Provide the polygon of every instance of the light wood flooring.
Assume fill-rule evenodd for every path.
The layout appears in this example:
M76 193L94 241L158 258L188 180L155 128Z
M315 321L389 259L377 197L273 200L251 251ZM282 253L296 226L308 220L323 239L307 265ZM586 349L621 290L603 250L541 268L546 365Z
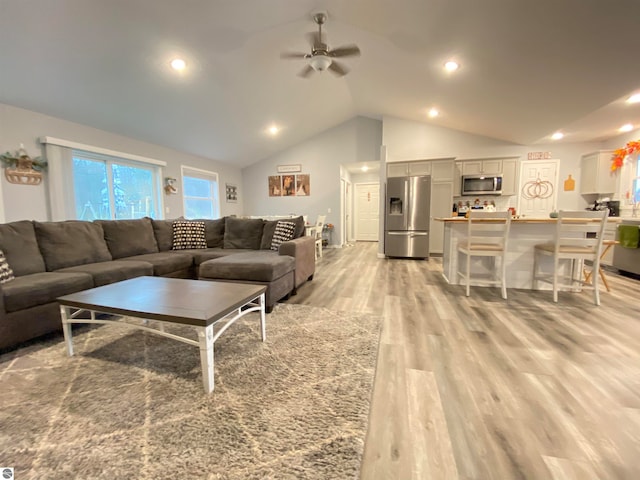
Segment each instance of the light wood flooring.
M508 290L508 300L503 300L498 289L477 287L465 298L463 286L449 286L441 276L441 259L432 258L427 261L377 258L377 243L358 243L352 247L325 250L313 281L302 286L290 302L383 315L383 322L374 390L362 469L362 479L501 479L640 479L640 281L608 273L612 293L601 290L601 307L594 306L591 293L560 293L559 304L553 304L551 291Z

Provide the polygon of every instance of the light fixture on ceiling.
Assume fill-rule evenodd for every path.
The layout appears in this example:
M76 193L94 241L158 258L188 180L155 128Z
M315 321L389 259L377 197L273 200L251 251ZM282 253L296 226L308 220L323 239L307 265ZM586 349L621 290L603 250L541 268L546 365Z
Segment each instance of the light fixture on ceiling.
M452 61L447 61L444 65L445 70L452 72L456 71L459 67L459 65L457 62L450 60Z
M280 130L277 126L273 125L272 126L267 129L269 130L267 130L270 135L274 136L278 134Z
M367 172L369 169L370 168L366 165L365 165L361 167L361 171L363 172Z
M629 123L624 125L619 128L619 132L629 132L633 130L634 128L635 127L631 124Z
M328 69L332 62L332 60L329 56L322 54L318 54L312 57L311 57L309 61L309 65L316 71L322 72Z
M428 116L432 118L438 117L437 116L441 113L435 108L431 108L428 113Z
M627 99L628 104L629 103L640 103L640 93L637 93L632 95Z
M173 69L177 71L181 71L185 69L186 67L186 63L183 59L179 58L174 58L170 63L170 64Z
M554 140L559 140L563 138L564 136L565 135L561 132L556 132L550 137Z

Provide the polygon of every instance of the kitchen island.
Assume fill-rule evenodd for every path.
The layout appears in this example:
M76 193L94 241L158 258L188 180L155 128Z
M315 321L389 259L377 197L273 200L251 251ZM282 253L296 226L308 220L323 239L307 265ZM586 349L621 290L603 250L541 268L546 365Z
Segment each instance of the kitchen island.
M533 279L534 245L553 241L557 219L550 218L520 218L511 220L511 224L506 259L506 280L507 288L533 289ZM467 236L467 219L463 217L436 218L444 223L443 275L450 284L461 284L457 273L458 269L459 255L457 248L459 242L466 240ZM474 286L473 275L485 275L493 271L493 258L473 257L471 262L472 280ZM553 260L549 257L540 258L539 264L542 271L551 272L553 268ZM566 275L570 273L569 262L563 262L560 267L560 275ZM552 289L551 285L545 282L539 282L535 289Z

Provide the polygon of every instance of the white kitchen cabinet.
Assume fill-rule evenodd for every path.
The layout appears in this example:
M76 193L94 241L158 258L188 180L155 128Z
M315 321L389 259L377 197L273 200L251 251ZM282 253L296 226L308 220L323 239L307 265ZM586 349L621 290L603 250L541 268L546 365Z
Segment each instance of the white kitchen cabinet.
M405 162L400 162L396 163L391 163L387 164L387 178L396 177L403 177L409 175L408 164Z
M609 240L614 241L616 238L617 227L620 223L617 221L607 221L604 230L603 240ZM611 266L613 263L613 251L614 251L613 247L601 258L601 264L604 265Z
M462 180L462 174L463 162L457 160L454 164L453 190L453 196L461 196Z
M431 204L430 221L429 244L429 249L430 255L435 254L443 254L444 248L444 232L445 222L435 220L435 218L443 218L450 217L452 213L453 199L452 201L453 191L453 182L443 182L433 181L431 185Z
M518 159L502 159L502 173L503 177L502 190L502 195L516 195L518 187Z
M454 162L451 160L445 160L441 161L431 161L431 170L432 182L440 181L443 182L453 182L454 174Z
M409 175L415 176L418 175L431 175L432 169L432 161L421 161L417 162L408 162Z
M580 194L613 194L616 190L616 178L614 173L610 169L611 163L611 159L613 151L600 151L582 155L581 159L581 167Z
M461 162L463 163L462 173L463 175L486 174L502 174L502 160L489 159L487 160L474 160Z

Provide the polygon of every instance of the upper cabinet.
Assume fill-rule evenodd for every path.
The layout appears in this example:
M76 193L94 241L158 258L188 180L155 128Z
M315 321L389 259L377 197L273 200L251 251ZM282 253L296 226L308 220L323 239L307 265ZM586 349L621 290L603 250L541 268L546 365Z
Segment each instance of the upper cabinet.
M392 177L403 177L409 174L408 164L403 162L399 162L395 163L387 163L387 177L391 178Z
M613 151L609 150L605 151L600 151L586 154L581 157L581 169L580 194L613 194L616 190L616 178L610 168Z
M488 159L490 160L475 160L467 161L463 162L462 175L486 174L502 174L502 160Z
M502 159L502 174L503 178L502 189L502 195L516 195L518 186L518 159Z
M393 162L387 164L387 178L394 177L413 176L428 175L432 175L432 164L438 164L444 162L432 161L414 161L410 162Z

